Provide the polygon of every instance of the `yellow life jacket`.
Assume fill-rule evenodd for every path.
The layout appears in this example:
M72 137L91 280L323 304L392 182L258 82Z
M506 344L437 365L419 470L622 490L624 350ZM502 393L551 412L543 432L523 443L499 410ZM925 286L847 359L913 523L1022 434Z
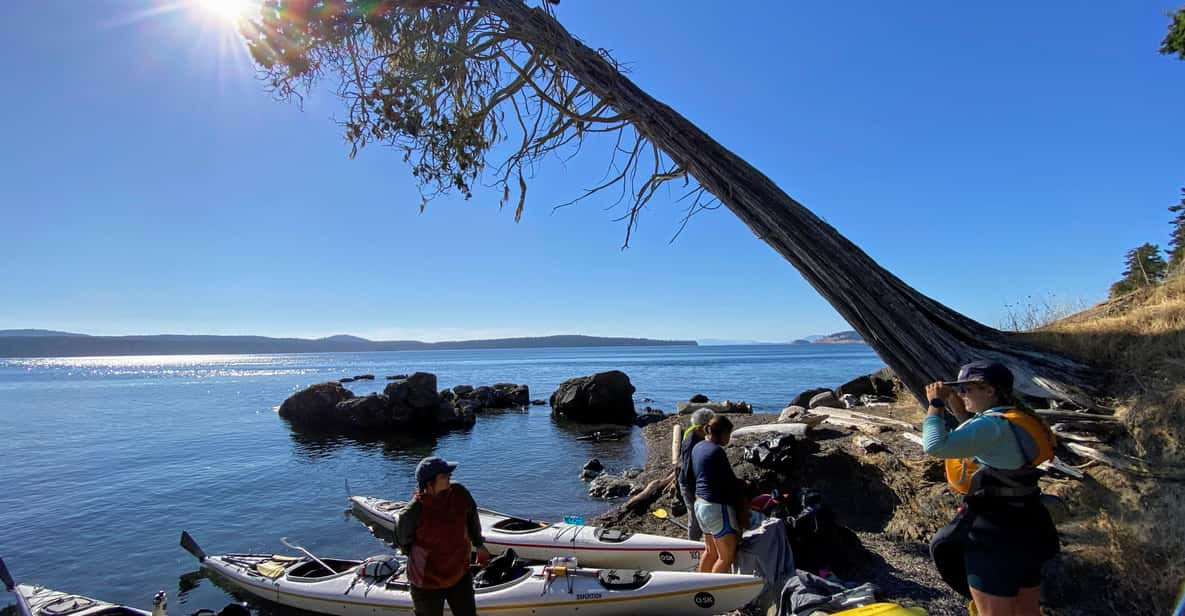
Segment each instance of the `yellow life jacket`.
M962 494L973 494L979 491L975 485L983 480L984 471L1005 486L991 490L1003 496L1022 496L1029 492L1035 492L1036 478L1035 468L1040 464L1053 459L1054 435L1041 419L1033 414L1013 408L1001 411L999 407L983 412L985 416L1001 417L1007 421L1026 462L1020 469L1008 470L996 469L980 465L973 458L945 460L945 473L948 484L956 491Z

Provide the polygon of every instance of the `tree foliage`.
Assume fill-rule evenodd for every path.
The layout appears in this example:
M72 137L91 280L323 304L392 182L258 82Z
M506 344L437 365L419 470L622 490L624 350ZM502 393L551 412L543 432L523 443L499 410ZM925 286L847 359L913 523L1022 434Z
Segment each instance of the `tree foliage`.
M1176 54L1179 59L1185 60L1185 6L1171 15L1171 21L1166 35L1162 42L1160 49L1160 53L1168 55Z
M241 28L249 49L277 96L295 100L322 78L333 82L348 111L343 126L353 154L368 144L379 143L399 148L421 188L421 208L434 196L455 191L470 199L478 182L491 181L505 205L516 195L515 220L522 216L529 179L545 156L574 156L589 135L608 135L614 144L605 180L575 200L615 187L620 190L618 201L629 203L626 244L642 209L662 184L687 177L661 150L639 134L627 118L557 64L544 50L550 41L533 39L529 30L514 31L496 9L507 2L468 0L265 0L258 17ZM689 189L687 215L716 206L714 200L701 189ZM604 49L597 51L619 71L620 67ZM550 0L536 9L552 15Z
M1174 272L1180 271L1185 264L1185 188L1182 188L1182 197L1179 203L1169 207L1169 211L1177 215L1169 222L1172 227L1169 246L1167 253L1169 257L1168 264L1169 271Z
M1126 268L1120 281L1113 284L1110 291L1111 297L1117 297L1139 289L1156 285L1163 281L1167 271L1167 264L1162 256L1159 246L1151 243L1146 243L1138 247L1128 251L1125 255Z

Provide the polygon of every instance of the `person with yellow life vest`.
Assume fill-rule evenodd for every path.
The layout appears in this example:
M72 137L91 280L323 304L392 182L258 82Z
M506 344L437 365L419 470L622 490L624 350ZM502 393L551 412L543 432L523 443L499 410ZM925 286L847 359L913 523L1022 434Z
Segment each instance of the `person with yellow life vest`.
M925 387L930 406L923 424L923 444L926 454L945 459L946 480L953 489L965 496L956 516L931 542L931 553L943 579L960 593L972 599L971 609L983 616L1011 615L1040 616L1041 566L1061 549L1057 530L1040 497L1038 464L1053 458L1054 435L1041 419L1013 396L1013 373L997 362L975 361L961 367L956 381L934 382ZM960 423L956 429L948 430L944 415L948 410Z

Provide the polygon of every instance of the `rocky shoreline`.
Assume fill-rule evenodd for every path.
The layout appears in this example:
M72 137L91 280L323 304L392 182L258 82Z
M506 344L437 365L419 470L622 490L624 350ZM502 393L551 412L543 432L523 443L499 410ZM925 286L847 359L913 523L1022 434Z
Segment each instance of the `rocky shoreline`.
M857 540L836 546L835 573L845 580L876 583L884 599L907 605L922 605L931 614L966 614L965 602L942 582L928 555L928 537L947 520L944 511L953 513L956 503L939 482L937 462L925 459L920 446L893 431L878 435L886 450L869 454L855 442L860 433L824 425L793 444L793 465L783 473L760 468L745 460L745 449L769 439L770 434L737 434L726 450L738 476L758 486L758 492L790 487L808 487L822 491L841 524L852 530ZM593 524L676 537L684 536L683 530L648 513L658 507L682 514L685 508L669 486L643 507L619 505L594 519ZM672 417L642 429L647 451L647 461L642 473L633 479L639 487L666 478L673 468L670 458L672 427L681 418ZM756 426L778 422L775 414L730 415L735 427ZM902 498L915 499L910 507Z

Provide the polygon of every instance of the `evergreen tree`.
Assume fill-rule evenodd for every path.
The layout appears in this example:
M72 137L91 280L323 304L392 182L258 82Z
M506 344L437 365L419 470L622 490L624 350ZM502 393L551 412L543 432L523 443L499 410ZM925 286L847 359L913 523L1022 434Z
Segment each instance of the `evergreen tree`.
M1179 271L1185 263L1185 188L1182 188L1182 197L1180 203L1169 207L1169 211L1177 215L1169 222L1172 227L1168 252L1169 259L1168 264L1169 270L1173 272Z
M1161 255L1161 251L1158 245L1147 243L1128 251L1125 255L1126 269L1121 280L1113 284L1110 290L1111 297L1117 297L1139 289L1156 285L1163 281L1167 270L1167 264Z
M1160 53L1168 55L1176 54L1180 59L1185 60L1185 8L1181 8L1171 15L1172 20L1169 26L1169 30L1162 42Z

